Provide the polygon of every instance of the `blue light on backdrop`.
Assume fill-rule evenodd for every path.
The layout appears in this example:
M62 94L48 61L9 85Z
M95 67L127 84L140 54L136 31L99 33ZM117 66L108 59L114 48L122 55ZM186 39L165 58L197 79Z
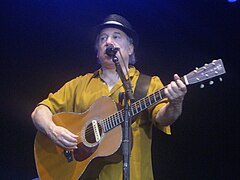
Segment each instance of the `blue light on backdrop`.
M229 3L233 3L237 1L238 0L228 0Z

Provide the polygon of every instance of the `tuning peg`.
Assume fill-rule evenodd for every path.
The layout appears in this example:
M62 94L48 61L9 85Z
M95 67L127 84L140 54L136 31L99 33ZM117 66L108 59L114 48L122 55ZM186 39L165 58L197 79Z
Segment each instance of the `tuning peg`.
M220 77L219 76L219 81L222 82L224 80Z
M209 81L209 85L213 85L214 83L214 81Z
M197 66L194 71L196 73L197 73L199 68Z
M203 84L201 84L200 87L202 89L206 86Z

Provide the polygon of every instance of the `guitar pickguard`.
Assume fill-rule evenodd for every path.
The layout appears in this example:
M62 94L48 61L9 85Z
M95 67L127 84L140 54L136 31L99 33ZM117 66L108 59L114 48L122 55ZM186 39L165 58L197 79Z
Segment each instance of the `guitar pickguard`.
M74 153L74 157L76 161L82 161L88 158L89 157L97 150L98 146L98 145L91 147L85 146L85 144L83 143L81 143L77 145L78 147L78 149L74 150L73 155Z

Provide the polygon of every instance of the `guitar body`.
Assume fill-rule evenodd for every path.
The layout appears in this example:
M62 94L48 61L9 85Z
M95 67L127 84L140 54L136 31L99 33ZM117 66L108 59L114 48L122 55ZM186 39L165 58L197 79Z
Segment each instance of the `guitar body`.
M100 140L97 141L94 136L94 132L92 130L92 122L93 120L100 124L100 120L101 120L118 111L116 105L109 97L102 97L95 102L89 109L89 110L83 113L60 113L53 116L53 120L55 124L66 128L73 133L79 135L78 142L78 149L71 151L66 151L53 143L47 136L38 131L35 140L34 148L35 160L39 178L44 180L49 179L69 179L67 180L83 179L93 177L97 177L101 169L104 166L102 158L108 157L114 154L120 147L122 140L122 129L120 125L105 133L99 127L100 135Z

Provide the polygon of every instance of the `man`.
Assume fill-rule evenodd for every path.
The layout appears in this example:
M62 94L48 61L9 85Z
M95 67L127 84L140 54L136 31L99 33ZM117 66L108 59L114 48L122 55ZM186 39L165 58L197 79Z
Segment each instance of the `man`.
M96 43L97 57L102 67L94 73L90 73L76 78L68 82L58 91L54 93L50 93L47 99L43 100L35 109L32 114L33 122L37 129L48 136L52 142L66 150L70 150L77 149L77 141L78 135L74 134L64 127L56 126L52 120L52 115L61 112L84 112L98 99L103 96L108 96L118 103L119 93L124 91L122 84L114 64L111 59L106 53L106 49L110 44L120 49L116 54L123 69L125 76L128 71L133 87L134 92L140 72L130 65L135 63L134 48L137 43L137 37L136 33L132 28L129 22L124 18L115 14L107 16L102 24L97 27L97 34ZM142 116L138 116L137 120L133 122L132 127L133 144L131 153L130 164L130 175L131 179L153 179L151 156L151 133L153 124L166 133L170 135L170 125L178 118L182 111L182 102L187 91L186 87L177 74L174 74L174 81L167 85L164 91L166 98L161 101L155 106L148 109L150 118L147 119ZM122 179L122 162L105 165L99 174L99 179L109 180L116 179ZM148 95L164 87L158 76L153 76L148 89Z

